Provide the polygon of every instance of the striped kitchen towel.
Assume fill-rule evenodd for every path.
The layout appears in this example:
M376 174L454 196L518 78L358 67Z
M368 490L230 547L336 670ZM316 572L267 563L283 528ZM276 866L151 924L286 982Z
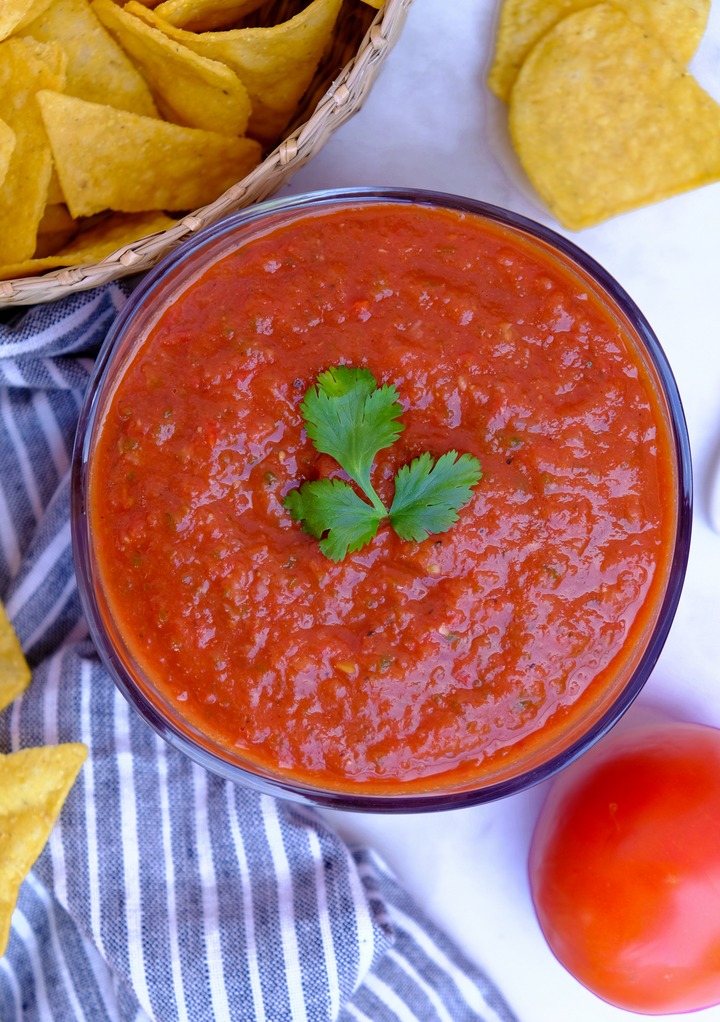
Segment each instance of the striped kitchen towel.
M34 672L29 689L0 715L0 753L42 744L83 740L91 752L43 852L21 890L7 953L0 961L0 1021L5 1022L207 1022L304 1022L386 1020L511 1022L513 1015L496 989L420 911L376 857L364 850L350 851L318 812L242 789L203 771L154 735L119 694L97 658L83 620L73 570L69 523L69 468L76 420L97 350L132 286L125 282L23 312L0 315L0 591Z

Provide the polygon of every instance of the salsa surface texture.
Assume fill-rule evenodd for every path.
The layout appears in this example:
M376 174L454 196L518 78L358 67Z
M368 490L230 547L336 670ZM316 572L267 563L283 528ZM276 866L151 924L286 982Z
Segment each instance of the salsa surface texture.
M598 696L617 670L618 654L642 643L664 589L676 523L670 440L648 372L622 330L578 276L503 228L462 213L388 203L305 216L219 259L162 312L114 385L92 456L89 514L100 579L112 615L137 662L180 716L214 741L261 767L327 788L391 793L465 783L525 755ZM299 403L320 372L339 363L364 367L399 390L405 428L397 443L376 457L373 481L386 504L391 502L393 474L420 453L469 452L479 459L484 474L454 527L421 543L403 541L385 524L371 544L335 565L282 506L285 495L306 480L342 473L333 460L317 453L304 432Z

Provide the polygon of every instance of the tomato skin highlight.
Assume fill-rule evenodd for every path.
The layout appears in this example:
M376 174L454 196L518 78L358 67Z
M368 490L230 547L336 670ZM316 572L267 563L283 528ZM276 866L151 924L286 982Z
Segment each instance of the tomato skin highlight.
M532 840L529 861L531 893L539 923L554 955L580 982L611 1005L645 1014L683 1013L720 1003L720 730L692 723L642 724L610 736L561 774L552 786L540 814Z

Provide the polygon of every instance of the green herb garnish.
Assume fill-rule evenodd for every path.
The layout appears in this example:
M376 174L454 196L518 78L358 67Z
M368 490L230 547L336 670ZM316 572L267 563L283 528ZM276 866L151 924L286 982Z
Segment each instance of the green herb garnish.
M482 476L480 465L474 456L450 451L435 460L426 452L396 472L394 498L388 511L370 481L376 453L394 444L404 427L398 420L402 413L398 392L392 384L379 387L370 370L337 365L318 376L316 385L309 388L301 405L307 433L317 450L334 458L367 499L363 499L348 482L338 479L309 480L287 494L284 502L291 515L307 533L320 540L320 549L330 560L340 561L350 552L360 549L373 539L381 522L387 519L401 539L421 541L431 534L444 532L457 521L459 510L471 499L473 487Z

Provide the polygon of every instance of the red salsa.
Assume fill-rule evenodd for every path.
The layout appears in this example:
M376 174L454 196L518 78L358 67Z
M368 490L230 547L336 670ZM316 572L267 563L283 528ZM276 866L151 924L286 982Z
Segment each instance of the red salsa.
M464 213L385 203L305 215L216 260L159 314L114 385L93 453L89 514L102 588L131 654L162 695L191 726L251 764L326 788L388 793L464 784L527 757L602 700L643 643L666 585L677 513L669 432L650 372L625 329L576 271L505 229ZM378 382L395 384L404 408L401 439L376 457L373 482L389 506L394 472L421 453L468 452L480 460L483 476L452 529L419 543L404 541L385 525L369 545L334 564L283 507L286 494L304 481L342 472L331 458L318 454L304 432L300 402L321 371L339 364L368 367Z

